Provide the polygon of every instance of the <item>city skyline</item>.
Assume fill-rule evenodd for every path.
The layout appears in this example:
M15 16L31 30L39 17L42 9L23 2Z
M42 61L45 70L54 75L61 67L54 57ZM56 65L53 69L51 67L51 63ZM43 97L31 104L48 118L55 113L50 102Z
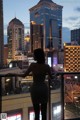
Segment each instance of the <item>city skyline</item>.
M27 33L27 30L26 29L28 29L30 24L30 22L29 24L30 20L29 9L35 5L40 1L38 0L34 0L36 1L30 0L17 0L17 3L16 0L12 1L13 0L3 0L3 7L4 23L4 35L8 34L7 33L6 29L9 22L15 17L16 17L22 21L25 26L25 29ZM70 30L72 29L79 28L80 28L80 17L79 15L80 11L80 7L79 5L80 1L78 0L51 0L57 4L61 5L62 7L63 5L62 19L63 23L62 26Z

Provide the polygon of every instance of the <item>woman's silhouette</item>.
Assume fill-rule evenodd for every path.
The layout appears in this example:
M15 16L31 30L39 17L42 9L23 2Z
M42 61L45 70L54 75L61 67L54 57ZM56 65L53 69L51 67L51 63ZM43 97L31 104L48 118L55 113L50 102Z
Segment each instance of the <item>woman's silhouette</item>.
M33 84L32 84L30 92L31 92L31 97L32 101L35 114L35 120L39 120L39 113L41 109L42 119L43 120L47 120L47 110L48 94L48 87L46 83L45 82L45 76L48 74L51 79L52 75L51 77L51 71L49 65L45 64L45 56L44 51L40 48L36 49L34 51L34 60L38 62L34 63L31 63L29 67L26 72L22 75L19 75L24 77L28 75L29 75L30 72L32 72L33 80Z

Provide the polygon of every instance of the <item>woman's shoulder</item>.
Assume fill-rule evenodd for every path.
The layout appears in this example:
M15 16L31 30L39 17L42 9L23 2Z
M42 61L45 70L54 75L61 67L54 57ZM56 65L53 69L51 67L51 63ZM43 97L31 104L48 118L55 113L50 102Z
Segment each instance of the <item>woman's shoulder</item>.
M32 62L30 65L33 66L37 63Z
M49 65L45 63L46 64L41 64L35 63L31 63L30 65L35 67L36 66L42 66L46 68L47 69L51 67Z

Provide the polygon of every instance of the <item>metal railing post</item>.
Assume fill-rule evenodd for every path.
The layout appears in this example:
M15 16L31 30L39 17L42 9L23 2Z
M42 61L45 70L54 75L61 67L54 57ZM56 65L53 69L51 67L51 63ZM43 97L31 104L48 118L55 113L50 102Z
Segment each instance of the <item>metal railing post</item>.
M2 108L2 80L1 82L2 78L1 76L0 79L0 107ZM1 113L2 110L0 112Z
M61 120L64 120L64 74L61 74Z
M49 111L49 120L51 120L51 97L50 84L50 80L49 83L49 101L48 105Z

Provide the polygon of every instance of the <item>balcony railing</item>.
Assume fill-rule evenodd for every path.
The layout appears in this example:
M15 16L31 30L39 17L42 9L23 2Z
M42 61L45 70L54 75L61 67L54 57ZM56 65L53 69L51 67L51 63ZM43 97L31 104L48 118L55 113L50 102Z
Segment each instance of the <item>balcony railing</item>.
M58 72L54 74L53 73L53 78L49 84L49 101L48 105L49 115L49 120L68 120L66 119L71 120L71 119L73 120L80 119L80 72ZM3 99L4 96L9 96L17 94L29 93L30 87L32 83L32 78L33 80L32 76L27 76L29 77L24 78L13 76L9 76L4 74L0 74L1 93ZM47 77L46 79L46 84L47 82ZM57 99L59 98L60 100Z

